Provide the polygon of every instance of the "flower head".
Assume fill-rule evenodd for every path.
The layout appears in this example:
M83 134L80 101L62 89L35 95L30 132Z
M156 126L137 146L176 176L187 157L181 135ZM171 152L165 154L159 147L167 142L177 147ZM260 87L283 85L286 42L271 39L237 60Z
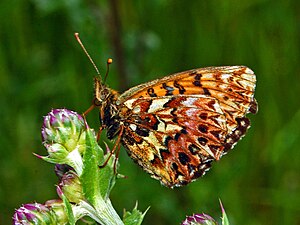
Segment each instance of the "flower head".
M29 204L25 204L21 207L15 211L15 213L13 217L13 224L16 225L20 225L27 224L25 225L36 224L41 224L45 223L46 220L48 224L56 224L57 222L55 213L49 208L44 205L37 203L33 203Z
M183 221L182 225L217 225L216 221L210 216L206 214L202 213L203 214L195 214L192 216L187 216L186 220L184 221Z
M70 170L62 176L61 181L58 186L57 188L57 192L60 197L62 193L67 197L68 201L72 202L73 203L79 203L80 201L84 199L84 197L81 183L80 182L79 178L75 172L71 170Z
M41 133L42 135L43 143L47 150L49 155L45 157L41 156L37 156L49 162L59 164L66 164L74 168L76 172L80 175L82 171L82 156L86 149L86 138L85 140L87 125L81 115L77 113L70 110L64 109L54 109L44 117L44 120Z
M81 134L85 127L84 119L77 113L70 110L64 109L53 109L48 115L44 117L44 122L42 128L42 136L43 142L46 148L54 143L62 144L68 149L70 150L76 146L76 141L79 140Z
M183 221L181 225L218 225L218 223L210 216L206 214L202 213L203 214L195 214L192 216L187 216L185 220ZM222 218L221 224L224 225L229 225L229 222L227 216L225 212L225 210L220 199L220 204L222 212L222 215L221 220Z

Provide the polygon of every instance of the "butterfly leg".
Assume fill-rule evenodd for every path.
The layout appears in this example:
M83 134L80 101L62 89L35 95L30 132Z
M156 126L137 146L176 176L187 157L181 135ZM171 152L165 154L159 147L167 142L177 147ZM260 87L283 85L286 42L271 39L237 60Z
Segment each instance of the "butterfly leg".
M122 145L118 144L117 149L115 154L114 167L114 174L117 174L117 162L119 157L120 147Z
M97 138L97 142L99 142L101 135L101 134L103 130L103 126L100 126L97 133L97 137L95 138Z
M82 112L82 115L85 119L85 116L95 108L95 104L92 104L83 114Z
M110 151L109 155L103 164L98 167L101 168L105 167L110 159L115 152L116 159L115 157L114 165L114 169L115 173L117 173L116 168L116 162L117 162L120 150L120 143L121 137L123 133L124 128L125 127L121 126L120 132L112 150Z

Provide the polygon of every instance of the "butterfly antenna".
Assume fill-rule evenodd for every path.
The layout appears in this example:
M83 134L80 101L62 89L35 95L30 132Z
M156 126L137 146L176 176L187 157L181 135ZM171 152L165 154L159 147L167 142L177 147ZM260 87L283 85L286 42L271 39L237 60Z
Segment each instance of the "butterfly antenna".
M89 54L81 41L79 37L79 33L76 33L74 34L76 39L80 45L90 61L95 69L98 75L101 77L100 73L96 65Z
M109 72L109 65L112 64L113 61L110 57L107 61L107 68L104 80L104 84L105 82Z

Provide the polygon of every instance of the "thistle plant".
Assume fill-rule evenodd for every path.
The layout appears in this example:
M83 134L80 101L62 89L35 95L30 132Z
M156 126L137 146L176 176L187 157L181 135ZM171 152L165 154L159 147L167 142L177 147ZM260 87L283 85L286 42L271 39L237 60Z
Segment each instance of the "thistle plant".
M74 225L79 219L84 219L88 224L92 224L96 222L102 225L137 225L141 224L147 210L143 213L138 210L136 205L132 211L125 211L122 219L117 214L109 198L110 193L118 178L123 177L117 173L119 165L117 158L112 154L106 145L106 152L98 145L96 136L93 130L89 128L85 120L78 113L65 109L53 109L44 119L42 130L42 136L43 144L47 150L48 155L42 156L34 154L39 158L51 163L55 164L55 172L60 181L56 187L58 198L46 201L44 204L36 203L25 204L15 211L13 218L13 224L18 225L30 225L57 224L62 225L67 224ZM196 214L185 219L181 225L218 225L213 218L205 214ZM222 203L221 206L223 215L222 220L222 225L229 225Z
M132 212L125 212L122 220L114 209L110 200L109 195L118 177L117 171L118 167L118 162L114 155L112 155L107 147L105 153L98 145L94 131L90 129L84 119L78 113L65 109L54 109L45 117L42 129L42 135L43 143L47 150L48 156L36 156L48 162L56 164L55 171L59 179L59 183L57 186L57 192L59 199L47 201L45 204L34 203L30 204L25 204L16 211L13 217L14 224L74 224L80 219L84 217L88 217L103 225L130 225L141 224L145 214L138 211L136 206ZM98 168L105 163L104 168Z
M218 223L210 216L204 213L200 214L195 214L191 216L187 216L185 220L180 224L182 225L218 225ZM220 200L221 211L222 209L221 225L229 225L229 222L223 206Z

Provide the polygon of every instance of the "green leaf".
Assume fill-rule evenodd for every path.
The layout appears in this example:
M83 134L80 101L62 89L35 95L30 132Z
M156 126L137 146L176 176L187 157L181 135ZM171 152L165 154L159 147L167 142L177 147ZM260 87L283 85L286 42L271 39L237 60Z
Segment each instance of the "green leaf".
M229 221L226 214L225 210L222 204L221 200L218 201L220 201L220 205L222 210L222 225L229 225Z
M62 192L61 194L61 199L63 200L65 207L66 212L69 222L70 225L75 225L75 221L76 223L75 218L73 212L72 207L70 203L66 197Z
M229 221L225 212L224 210L224 213L222 215L222 225L229 225Z
M99 168L99 165L103 165L105 161L104 152L99 146L97 142L96 138L93 132L89 129L86 130L86 149L83 160L84 166L83 173L81 177L81 181L83 186L83 190L87 199L93 204L95 204L96 195L100 194L105 201L109 196L110 192L115 184L116 176L114 169L114 163L115 157L113 154L107 164L103 168ZM107 153L106 157L110 156Z
M150 207L148 207L148 208L144 213L140 212L137 208L137 204L136 203L135 207L132 212L126 211L124 212L123 221L125 225L140 225L142 222L144 218L145 214L146 214Z
M99 184L100 182L99 169L98 165L99 161L103 161L103 152L101 148L97 145L96 139L93 133L90 129L86 129L86 148L83 160L83 172L81 176L80 177L83 189L84 194L88 201L94 206L97 200L97 199L100 194L100 188Z
M108 152L105 159L108 157L110 157L109 161L107 163L103 168L99 169L99 176L101 177L100 188L101 193L102 197L106 200L108 197L109 199L109 195L116 182L116 177L117 177L116 173L118 165L115 158L115 155L110 155ZM100 165L103 165L104 161L103 163L102 161ZM107 149L109 148L106 145Z

